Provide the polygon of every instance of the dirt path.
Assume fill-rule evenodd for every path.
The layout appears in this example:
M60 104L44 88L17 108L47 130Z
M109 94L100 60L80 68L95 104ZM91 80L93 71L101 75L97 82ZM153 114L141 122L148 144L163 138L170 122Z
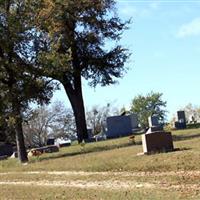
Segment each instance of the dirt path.
M110 176L110 175L120 177L151 177L170 176L200 176L200 171L180 171L158 172L93 172L75 171L31 171L29 172L10 172L0 173L0 175L19 174L25 175L32 174L38 174L45 175L43 174L56 175L62 175L69 176L73 175L82 176L89 176L93 175L106 176Z
M183 184L164 182L158 181L159 177L174 176L179 176L187 178L188 177L195 176L200 177L200 171L189 171L183 172L185 171L173 172L87 172L79 171L81 172L69 171L33 171L29 172L16 172L0 173L0 181L0 185L20 185L29 186L34 185L34 186L57 187L69 187L87 189L95 188L111 190L124 190L136 188L151 188L174 189L179 189L200 190L200 184L187 184L181 183ZM77 180L59 181L51 180L53 181L47 180L33 181L9 180L5 180L1 179L5 175L16 175L25 175L23 176L30 175L49 175L53 177L54 175L59 176L76 176L79 178L87 176L98 175L98 180L100 181L92 180ZM128 178L121 180L120 177L158 177L157 181L146 182L146 181L139 182L134 180L133 178L129 180ZM104 180L99 179L101 176L105 178L104 176L111 176L115 178L115 180L109 179Z
M124 189L139 188L143 187L146 188L152 188L156 186L154 184L146 183L139 183L131 181L122 182L120 181L25 181L27 182L21 181L0 181L0 185L21 185L32 186L30 185L39 186L58 187L68 187L88 189L93 188L107 189L112 190L110 189L116 190L120 189L120 190Z
M196 190L200 190L199 184L193 184L181 185L165 183L159 184L160 183L155 183L141 182L141 183L133 181L82 181L49 181L43 180L45 181L0 181L0 185L11 185L30 186L34 186L55 187L69 187L73 188L92 189L97 188L107 190L105 189L112 190L124 190L138 188L151 188L149 189L157 188L169 190L172 189L181 190L179 189Z

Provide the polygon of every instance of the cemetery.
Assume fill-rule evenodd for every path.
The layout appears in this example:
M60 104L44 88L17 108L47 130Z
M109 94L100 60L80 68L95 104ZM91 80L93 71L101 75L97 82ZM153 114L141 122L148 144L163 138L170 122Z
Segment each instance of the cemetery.
M192 1L155 0L151 1L117 0L37 0L33 1L11 0L0 0L0 200L50 200L59 199L82 200L200 200L200 108L198 91L200 67L199 69L200 4L198 0Z
M130 199L138 199L142 198L147 199L176 199L176 195L184 199L192 199L191 195L198 199L200 196L199 190L200 166L199 158L200 152L199 140L200 136L200 129L192 129L174 128L169 132L160 122L157 115L149 116L148 121L149 127L146 132L135 132L135 128L140 126L135 116L133 118L128 115L127 121L119 116L111 116L111 129L113 132L116 127L116 137L97 142L95 141L87 143L83 146L72 142L70 146L66 145L62 146L67 140L62 139L58 140L49 139L47 146L32 149L27 153L30 160L28 164L22 165L17 161L17 156L11 156L14 158L8 158L0 161L0 181L1 187L0 192L2 199L13 199L12 193L15 193L15 199L30 199L47 198L54 199L55 195L59 200L63 196L68 198L77 199L76 191L82 197L89 196L95 200L97 196L106 200L110 195L112 199L126 199L127 195ZM7 153L10 156L13 150L6 145ZM119 131L124 133L124 135L119 135ZM112 123L115 119L117 124ZM3 146L0 146L2 153ZM29 188L34 186L34 190ZM145 192L148 188L148 193ZM29 177L31 173L31 180Z
M107 200L112 195L111 199L125 199L127 194L132 200L137 196L138 199L142 198L149 199L149 195L154 199L172 199L178 196L189 200L194 193L197 200L199 196L199 177L200 165L199 161L200 151L199 143L200 133L199 129L184 129L172 131L172 139L176 136L178 140L173 141L174 148L178 148L178 151L164 151L147 155L136 155L143 151L143 146L142 135L135 135L135 144L129 143L129 136L99 142L87 143L84 147L73 143L70 147L63 147L57 152L49 154L45 153L37 157L30 157L30 163L27 165L22 165L15 159L9 159L0 161L0 184L5 183L0 189L1 197L12 199L13 191L16 198L20 199L48 197L49 194L52 197L62 198L62 195L69 198L75 194L78 190L80 197L89 196L95 199L95 195ZM34 186L29 186L29 184L34 184ZM149 192L146 193L147 188Z

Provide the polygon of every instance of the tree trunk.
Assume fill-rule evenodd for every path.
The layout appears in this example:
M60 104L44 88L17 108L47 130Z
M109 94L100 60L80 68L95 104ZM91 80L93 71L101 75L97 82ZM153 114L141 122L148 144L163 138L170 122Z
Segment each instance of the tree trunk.
M17 147L18 157L21 163L27 162L28 160L27 154L25 146L24 139L22 124L22 119L20 110L19 105L17 105L15 104L16 107L14 107L14 111L15 125L14 124L15 131L16 141Z
M79 144L80 143L84 141L82 140L88 139L87 127L86 123L85 112L84 104L82 92L81 77L78 77L75 82L74 87L73 89L70 83L63 83L63 85L64 87L70 102L73 110L76 124L77 134Z
M27 154L24 142L24 139L22 127L22 120L17 117L16 125L15 127L16 137L16 141L17 147L18 157L21 163L27 162L28 160Z

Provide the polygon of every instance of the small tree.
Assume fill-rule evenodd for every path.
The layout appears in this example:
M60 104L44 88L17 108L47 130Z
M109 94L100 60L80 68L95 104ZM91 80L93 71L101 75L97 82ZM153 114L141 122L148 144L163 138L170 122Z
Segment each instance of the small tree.
M166 111L164 108L166 107L166 103L168 102L162 100L162 93L157 93L151 92L145 96L141 95L136 96L133 100L131 104L131 108L130 111L137 114L138 116L139 122L142 128L147 129L148 127L148 117L153 115L156 114L159 118L161 122L164 122Z

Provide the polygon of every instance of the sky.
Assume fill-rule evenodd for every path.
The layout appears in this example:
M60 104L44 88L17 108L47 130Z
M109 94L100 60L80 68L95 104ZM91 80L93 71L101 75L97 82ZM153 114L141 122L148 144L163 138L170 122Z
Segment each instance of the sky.
M119 17L123 20L132 19L132 22L129 26L129 30L125 31L120 42L124 46L130 50L131 56L126 65L129 69L123 78L118 80L118 84L110 86L92 88L87 85L87 82L83 81L83 90L85 107L88 109L95 105L106 106L109 102L115 107L120 108L124 107L129 109L131 102L135 96L141 94L145 95L151 91L163 93L162 99L167 102L168 117L170 118L175 112L190 103L196 105L200 105L200 95L198 94L200 83L200 5L200 1L172 0L159 0L155 1L145 0L117 0L117 9ZM54 93L53 101L60 100L66 102L69 108L71 106L63 89Z

